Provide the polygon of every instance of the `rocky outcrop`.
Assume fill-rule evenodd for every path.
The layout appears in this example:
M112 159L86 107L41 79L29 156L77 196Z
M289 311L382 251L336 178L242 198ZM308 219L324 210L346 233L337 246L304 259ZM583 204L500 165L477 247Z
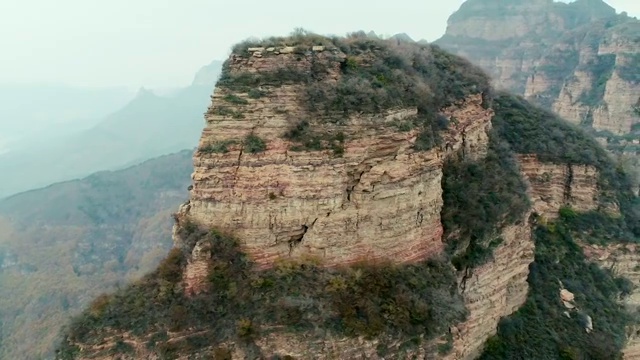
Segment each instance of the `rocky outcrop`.
M640 119L635 109L640 95L640 82L636 75L640 47L636 40L640 30L640 22L623 14L616 15L615 10L602 1L578 1L568 4L550 1L513 1L508 4L477 0L468 0L449 20L447 32L437 43L450 51L468 58L491 74L496 86L523 95L528 99L553 111L569 121L601 131L606 131L616 135L628 134Z
M625 277L633 283L633 290L623 301L629 312L637 316L640 306L640 246L633 244L614 244L607 246L591 245L583 244L582 247L586 257L604 269L609 269L617 276ZM640 359L640 324L636 321L627 328L627 342L623 351L625 360L633 360Z
M518 158L522 174L529 183L529 196L533 203L533 207L536 212L548 219L555 219L558 215L558 210L563 206L569 206L577 211L582 212L604 208L600 200L601 194L598 187L599 172L594 166L545 163L539 161L535 155L520 155ZM605 205L613 214L618 212L617 206L613 204Z
M297 98L302 91L297 85L260 88L270 96L257 99L243 97L242 105L232 109L244 116L230 116L218 110L230 96L228 89L216 88L199 149L194 156L194 182L189 203L182 207L178 217L204 227L214 227L228 230L241 240L245 251L260 267L268 267L279 259L317 257L326 266L343 265L365 260L374 261L382 259L398 263L414 262L442 253L444 249L440 216L443 204L441 183L443 163L451 153L478 160L486 155L492 110L484 108L482 96L477 94L442 110L442 115L449 120L449 129L443 133L442 146L423 152L414 151L417 131L401 132L384 125L390 121L401 122L416 115L416 109L399 109L378 115L352 117L338 128L345 134L344 153L339 158L329 151L301 152L291 151L292 143L283 137L294 119L309 117ZM461 274L458 286L470 313L468 320L452 328L448 338L452 348L445 359L471 359L479 354L486 339L495 333L499 319L517 310L526 300L528 267L533 260L533 246L527 214L519 224L505 228L501 234L504 241L496 250L493 262ZM322 354L323 358L380 358L377 340L324 337L320 344L295 334L276 332L256 341L262 354L283 354L305 359L309 353ZM255 49L254 57L234 60L229 69L230 73L248 71L273 71L280 63L291 64L287 57L291 54L265 55L266 49ZM202 253L194 249L187 265L185 282L190 293L196 291L206 273L201 260ZM242 142L250 133L264 140L267 148L256 155L245 151ZM435 343L425 341L418 352L406 355L436 354ZM243 358L245 351L229 343L234 358ZM201 150L223 143L227 148L218 153ZM386 341L391 352L397 354L402 344ZM336 127L326 126L322 131L335 132Z
M546 0L493 2L484 0L468 0L449 18L446 34L435 43L461 56L466 57L492 75L494 83L497 87L524 94L527 77L548 48L552 46L566 32L596 20L615 16L615 10L601 1L578 1L568 4Z
M447 360L473 359L480 355L485 341L497 332L497 327L501 318L510 315L517 310L525 303L528 291L527 279L529 272L529 265L534 261L534 245L531 235L531 228L528 222L529 213L517 224L506 227L501 234L503 242L494 252L493 261L473 269L462 275L459 281L459 286L469 313L468 320L450 329L453 337L453 349L451 354L447 356Z
M283 136L300 119L314 117L300 103L299 97L304 91L302 85L264 86L260 90L270 95L256 99L218 87L213 96L213 103L206 116L207 123L194 158L193 186L189 206L179 216L207 228L214 227L228 230L242 241L244 249L257 264L264 267L283 257L317 257L328 266L349 264L363 260L387 259L399 263L419 261L443 251L442 232L440 213L442 206L442 165L446 155L461 151L473 157L481 156L486 150L492 110L483 107L481 94L476 94L442 111L450 121L449 129L443 135L443 146L421 152L413 150L418 131L401 132L388 124L400 122L416 115L418 110L409 108L393 110L382 114L352 116L339 126L328 123L314 125L320 131L331 134L341 133L344 138L342 156L337 156L331 151L291 151L294 144ZM234 58L229 65L228 74L275 71L283 66L303 68L312 64L293 53L254 56L248 58ZM264 140L267 148L255 154L245 150L243 141L250 134ZM226 149L217 153L203 150L223 143ZM241 105L229 105L229 97L239 97ZM340 77L339 69L331 69L329 79ZM315 56L340 56L325 50Z
M437 139L420 148L426 129L416 125L425 108L405 106L374 112L359 112L337 118L331 112L313 113L305 103L309 82L282 82L270 74L293 77L320 64L330 64L322 81L329 83L340 81L343 66L367 66L367 54L349 60L338 49L317 45L303 51L298 47L255 47L243 56L233 55L227 64L206 116L207 123L194 156L193 184L190 188L190 199L175 216L174 241L187 259L180 276L171 287L164 278L159 281L177 294L184 290L186 300L199 301L201 292L213 291L209 267L230 265L236 259L213 262L214 240L198 238L197 234L214 228L239 240L241 248L258 270L281 271L271 268L282 259L309 260L323 267L347 266L361 261L402 265L443 257L446 245L443 236L443 168L447 159L483 161L488 152L491 122L494 112L485 101L486 94L476 91L431 111L429 121L439 120ZM374 338L355 337L320 327L302 332L290 332L290 328L269 323L259 324L260 331L251 332L251 345L233 340L218 345L221 339L206 335L214 325L201 329L172 327L161 334L132 335L123 331L104 338L82 348L83 358L100 357L106 349L124 342L137 359L153 358L155 350L138 346L162 335L164 344L172 346L205 337L205 345L193 351L207 356L220 350L232 358L286 356L326 359L343 358L367 359L433 357L450 360L471 360L479 355L486 340L496 332L499 320L517 310L526 301L528 268L533 259L533 245L528 213L517 223L505 227L494 235L502 240L494 249L492 261L459 274L448 279L443 292L463 300L469 315L465 321L449 328L449 332L438 339L417 338L409 345L406 337L384 332ZM291 135L291 131L320 133L321 139L312 149ZM230 87L226 80L260 76L257 86ZM236 322L236 336L248 336L242 329L251 329L251 319L244 318ZM178 318L184 311L181 304L170 309ZM458 319L462 319L464 312L460 302ZM163 271L175 270L175 263L170 264ZM225 334L224 339L237 339Z
M211 257L211 253L210 244L207 242L199 241L194 247L184 270L183 277L184 287L186 295L196 295L206 290L207 286L206 280L209 273L209 265Z
M372 338L339 336L323 330L321 334L296 333L283 331L277 328L263 329L258 337L253 339L254 347L248 347L239 342L228 342L203 348L181 358L200 358L224 353L228 359L240 360L259 355L265 358L290 356L296 359L384 359L388 358L397 359L422 358L448 360L472 360L479 355L486 340L496 333L498 323L501 318L515 312L526 300L528 289L527 279L530 265L533 260L533 242L527 214L516 224L505 228L499 233L504 241L495 249L493 261L460 275L458 282L458 290L462 295L469 312L467 320L450 328L450 333L438 340L414 339L420 343L409 347L404 340L386 337ZM159 335L151 333L141 337L127 333L121 334L113 333L98 345L84 348L82 358L101 359L117 341L131 346L131 353L122 359L156 359L155 351L144 345ZM207 332L185 331L167 333L170 343L177 347L195 339L207 336ZM438 350L445 343L449 344L450 350L445 352ZM197 256L201 258L206 251L197 246ZM194 288L186 279L185 286ZM193 268L197 267L202 262L194 262Z
M640 30L640 23L633 19L620 18L594 24L586 28L581 28L569 33L538 61L537 66L529 77L525 92L526 97L549 107L564 118L574 123L591 127L598 131L607 131L612 134L621 135L631 132L633 125L640 120L635 108L639 98L640 86L634 70L638 64L637 56L640 52L640 48L635 39L635 33ZM630 35L629 29L634 30Z

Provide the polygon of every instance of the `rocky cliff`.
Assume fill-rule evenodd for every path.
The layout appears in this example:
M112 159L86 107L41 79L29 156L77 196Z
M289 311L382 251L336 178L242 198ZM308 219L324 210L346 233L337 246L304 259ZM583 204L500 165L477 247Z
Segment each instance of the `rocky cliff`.
M200 143L200 150L209 144L238 139L238 145L230 145L228 152L219 154L200 151L195 155L194 185L189 203L179 215L202 226L228 229L241 239L246 250L259 265L270 266L277 258L316 256L329 266L383 258L402 263L422 260L442 251L440 212L442 207L441 181L443 160L464 146L477 156L486 145L492 110L483 108L480 95L473 96L443 111L447 116L458 120L443 137L448 138L447 148L418 152L412 150L418 131L391 131L386 124L416 116L417 109L401 109L378 117L355 116L339 126L327 126L327 130L344 134L343 155L337 158L332 151L302 152L291 151L292 142L281 139L290 125L287 119L308 118L291 99L303 90L293 87L270 89L273 98L248 100L241 110L248 115L239 120L216 114L216 109L223 104L224 90L217 90ZM245 151L240 142L250 134L267 139L265 151L257 154ZM286 116L278 116L275 111L284 108L291 109ZM288 55L270 58L271 64L277 64Z
M553 45L538 62L536 67L529 76L524 96L551 108L561 116L572 122L592 128L596 131L617 135L624 135L630 133L633 127L640 119L635 109L639 99L640 85L636 76L637 56L640 50L637 40L640 33L640 22L622 16L606 20L598 21L565 34L562 40Z
M513 0L509 1L469 0L462 4L459 10L450 17L445 35L435 43L454 53L466 57L483 68L492 76L497 87L510 90L520 94L524 94L527 77L535 68L546 49L555 43L563 33L595 20L615 16L615 10L601 1L577 1L567 4L549 0L527 1Z
M237 45L213 94L198 150L194 154L194 169L190 198L175 215L175 248L157 271L120 293L95 301L85 315L74 322L59 352L59 358L202 358L352 358L369 359L425 357L458 360L476 358L481 354L486 340L497 332L500 319L515 313L529 298L528 276L534 253L531 216L523 177L528 177L536 211L552 218L562 205L571 205L578 210L596 210L601 202L601 165L591 158L594 144L561 123L545 129L548 114L529 111L529 104L503 96L492 100L487 78L477 69L435 47L358 37L339 39L299 35L286 39L270 39L258 44ZM551 131L565 135L549 145L529 134ZM528 129L517 128L521 116L526 116ZM543 152L558 149L557 159Z
M505 228L500 235L504 241L494 252L493 261L462 273L459 282L459 288L463 296L465 304L469 312L468 320L451 328L451 335L453 339L453 351L446 359L452 360L477 358L482 351L485 341L496 333L499 321L504 317L510 315L519 309L526 302L528 291L527 277L529 273L529 266L533 261L533 252L534 246L531 236L531 229L527 215L517 224Z
M634 68L638 66L638 36L640 32L640 21L625 14L616 15L615 10L602 1L576 1L569 4L549 1L524 2L510 1L505 4L478 0L470 1L463 4L458 12L451 16L446 34L437 43L446 49L468 58L491 74L497 87L503 88L525 96L529 100L554 111L567 120L608 136L629 134L640 119L636 110L640 87ZM633 145L632 139L615 139L610 148L618 148L622 145Z
M518 159L522 173L529 183L529 196L533 203L533 207L536 212L548 219L557 218L559 209L564 206L568 206L580 212L587 212L597 210L605 210L599 197L603 194L597 185L600 177L599 171L594 166L546 163L539 161L535 155L520 155ZM618 213L616 205L610 204L607 209L612 213Z
M603 246L599 245L581 244L586 257L603 268L609 270L617 276L621 276L631 281L633 287L629 295L624 298L623 303L628 310L634 317L636 321L632 322L627 328L627 342L624 348L624 360L631 360L640 359L640 327L637 320L640 308L640 248L635 244L615 244Z

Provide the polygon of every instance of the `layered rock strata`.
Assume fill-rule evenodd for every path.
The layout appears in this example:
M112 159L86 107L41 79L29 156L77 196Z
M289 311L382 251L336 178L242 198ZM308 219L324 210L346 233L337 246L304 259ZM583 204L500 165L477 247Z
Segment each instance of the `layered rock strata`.
M525 91L525 97L547 106L564 118L574 123L589 126L598 131L605 131L617 135L623 135L632 131L633 125L640 121L636 108L640 97L640 83L635 75L640 51L640 47L633 36L625 35L623 28L628 27L635 28L640 32L640 24L633 20L628 20L617 26L606 29L606 24L598 23L591 28L578 31L553 47L540 60L528 79Z
M469 313L468 320L450 329L453 337L453 351L445 358L449 360L473 359L480 355L485 342L488 338L496 334L498 324L501 318L510 315L519 309L526 301L528 290L527 278L529 273L529 265L534 261L534 245L531 235L531 227L528 222L529 214L526 214L519 223L505 228L500 235L504 242L494 252L493 261L470 270L459 279L459 288L462 294Z
M599 172L595 167L584 165L555 164L542 162L534 155L520 155L518 159L523 177L528 181L529 196L533 203L533 207L536 212L548 219L555 219L558 215L558 210L563 206L569 206L578 212L585 212L602 208L600 200L600 191L598 187ZM618 211L616 206L609 205L609 210L614 213Z
M493 111L484 108L481 93L442 110L442 115L449 119L449 129L442 134L442 146L423 152L413 150L418 131L400 132L385 124L402 121L416 115L417 109L399 109L378 115L352 117L339 128L345 135L343 156L336 157L330 151L300 152L291 151L292 143L282 137L295 118L308 117L297 98L302 89L295 85L261 88L270 95L267 99L242 98L248 103L241 108L243 119L220 115L217 109L230 94L226 88L216 89L200 143L200 149L224 142L228 144L227 152L217 153L197 152L194 157L195 169L190 201L181 208L178 218L206 227L214 227L231 230L242 243L244 249L259 266L268 267L280 258L318 257L326 266L343 265L365 260L383 259L398 263L419 261L444 251L440 214L443 205L441 184L443 163L447 157L454 154L477 160L485 156ZM505 242L496 249L495 261L461 275L458 285L470 313L468 321L451 328L452 351L444 359L471 359L478 355L485 340L496 332L498 321L516 310L526 300L528 267L533 260L533 246L527 215L519 224L507 227L501 235ZM324 358L381 358L376 350L379 340L324 338L321 343L310 343L294 334L274 333L256 342L264 354L286 354L300 359L310 352L323 354ZM257 69L270 72L286 53L274 57L262 57L238 60L231 64L230 73ZM189 290L198 292L199 280L195 273L204 273L201 252L190 257L185 281ZM266 151L256 154L245 152L241 142L249 133L266 140ZM437 354L432 342L424 342L418 352L405 355ZM243 358L243 351L229 343L234 358ZM335 127L321 125L326 132L337 131Z
M544 53L560 39L564 33L591 22L616 15L615 10L601 1L585 6L579 2L568 4L546 0L526 1L511 1L495 2L480 0L468 0L449 18L446 34L435 43L456 54L466 57L492 75L495 86L521 94L525 92L527 77L536 67L538 61L543 57Z
M442 114L451 120L449 128L443 135L443 146L421 152L413 150L418 130L403 132L390 125L416 116L416 108L398 109L382 114L352 116L340 125L319 121L313 126L318 131L332 134L341 133L344 138L342 156L335 156L332 151L291 151L295 144L282 136L300 119L314 119L300 103L299 95L304 92L303 85L264 86L260 89L270 95L256 99L218 87L213 96L213 103L206 116L207 124L200 141L200 149L225 142L229 146L221 153L197 151L194 157L194 183L189 204L183 207L178 216L204 227L213 227L230 230L241 241L244 249L259 266L268 266L280 258L319 257L326 266L343 265L365 260L387 259L399 263L419 261L443 251L440 211L443 205L441 183L443 162L446 156L461 151L473 157L483 156L487 146L487 134L494 111L483 108L481 94L474 95L444 110ZM257 71L265 72L288 66L305 67L305 61L296 61L296 54L281 54L268 57L237 58L230 63L229 74ZM264 140L267 148L258 154L246 151L242 141L250 134ZM225 101L230 95L243 98L243 105L229 106ZM329 79L340 77L339 69L332 69ZM241 112L243 116L228 115Z
M447 50L469 59L492 75L495 86L523 95L529 100L557 113L568 121L615 135L624 135L633 131L634 125L640 122L640 116L637 110L640 93L640 80L637 75L640 50L637 40L640 29L640 21L624 14L616 15L616 11L603 1L575 2L568 4L546 0L524 2L514 1L497 3L479 0L468 0L449 19L446 34L436 42Z

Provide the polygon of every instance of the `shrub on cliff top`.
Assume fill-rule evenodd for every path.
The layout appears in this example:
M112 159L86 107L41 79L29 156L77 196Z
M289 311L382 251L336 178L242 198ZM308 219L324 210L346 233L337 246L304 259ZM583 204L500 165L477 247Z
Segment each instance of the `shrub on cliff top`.
M329 50L320 55L312 52L295 55L299 61L295 66L288 64L270 71L231 73L228 62L217 85L236 91L250 92L252 88L296 84L304 85L298 95L300 100L315 121L342 125L350 116L364 113L379 114L392 109L403 108L417 108L419 113L413 125L422 129L418 150L429 150L440 142L438 113L444 108L473 94L483 94L486 107L490 102L490 89L489 78L478 68L461 58L450 54L433 45L423 45L415 43L402 43L360 36L326 38L318 35L301 33L282 41L291 45L314 43L326 45ZM333 69L340 69L338 80L327 80Z

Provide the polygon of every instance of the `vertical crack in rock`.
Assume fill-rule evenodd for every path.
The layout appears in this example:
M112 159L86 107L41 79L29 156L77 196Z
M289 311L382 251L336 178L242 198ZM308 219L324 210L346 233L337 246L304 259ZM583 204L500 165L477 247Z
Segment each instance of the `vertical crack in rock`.
M460 286L461 294L464 294L466 289L466 284L469 279L473 276L473 269L470 267L466 267L464 271L464 274L460 282Z
M461 132L462 140L461 148L462 152L462 157L465 158L466 158L467 154L467 147L466 132L466 128L467 127L463 128Z
M363 175L368 172L373 168L373 165L365 165L363 170L360 166L356 169L358 175L352 178L346 190L346 198L348 202L351 202L351 196L356 186L360 184Z
M234 183L233 190L234 196L236 191L236 186L238 179L238 174L240 167L241 163L241 159L243 154L244 147L241 147L239 151L239 153L237 163L234 174Z
M567 174L564 185L563 198L565 202L566 203L567 203L571 202L572 196L572 185L574 176L573 167L572 165L567 165Z
M416 224L417 226L421 226L424 220L424 209L422 208L421 207L417 213L416 218Z
M346 190L347 197L347 201L351 202L351 195L354 190L355 187L359 184L363 174L366 172L364 171L362 171L354 180Z

